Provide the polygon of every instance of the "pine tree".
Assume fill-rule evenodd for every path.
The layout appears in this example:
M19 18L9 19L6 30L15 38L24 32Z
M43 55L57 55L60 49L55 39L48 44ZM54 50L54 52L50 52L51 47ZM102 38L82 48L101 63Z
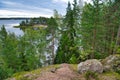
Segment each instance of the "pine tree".
M75 14L73 10L72 10L70 2L68 2L67 12L65 18L63 22L64 22L64 27L62 31L61 39L60 39L58 48L55 60L55 63L70 63L73 56L74 57L77 59L79 55L79 52L78 54L75 41L76 35L75 27L77 26L74 26L75 21L73 13L74 14L76 15L76 12ZM75 5L73 6L76 6L77 5L75 1ZM62 56L62 58L59 57Z
M103 11L102 6L103 8L102 2L101 4L100 0L93 0L93 2L92 0L93 4L85 4L84 8L83 9L82 17L81 26L81 40L82 46L85 52L85 53L89 53L90 57L89 55L89 58L97 58L97 55L99 55L99 56L103 54L101 52L103 51L102 48L103 50L102 45L104 44L103 41L105 35L104 34L105 30L104 32L103 21Z
M7 37L7 32L4 25L1 27L0 34L1 41L4 41Z

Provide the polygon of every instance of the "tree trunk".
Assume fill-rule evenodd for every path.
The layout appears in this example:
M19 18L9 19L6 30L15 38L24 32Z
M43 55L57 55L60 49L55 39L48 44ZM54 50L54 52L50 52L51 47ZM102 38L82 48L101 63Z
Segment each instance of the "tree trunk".
M112 30L111 33L112 31L111 43L111 45L114 41L114 29L115 31L114 26ZM114 48L112 47L110 47L110 52L108 53L113 54L114 50Z
M92 60L94 58L94 54L96 49L96 29L94 29L93 32L93 42L91 52L92 52L91 57Z
M117 33L116 44L115 45L113 54L115 54L120 44L120 25Z

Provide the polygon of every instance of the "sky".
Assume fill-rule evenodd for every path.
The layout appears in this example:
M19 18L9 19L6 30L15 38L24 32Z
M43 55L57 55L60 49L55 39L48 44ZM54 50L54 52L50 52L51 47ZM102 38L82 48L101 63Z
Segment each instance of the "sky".
M0 18L11 17L38 17L40 16L49 17L53 15L53 10L56 9L59 13L63 15L65 14L68 1L70 1L72 4L73 0L0 0ZM88 2L91 0L84 0Z

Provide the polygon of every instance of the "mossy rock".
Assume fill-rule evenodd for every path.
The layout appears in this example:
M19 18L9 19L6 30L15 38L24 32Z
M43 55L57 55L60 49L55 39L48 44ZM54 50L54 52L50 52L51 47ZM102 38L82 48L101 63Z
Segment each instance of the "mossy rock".
M41 80L41 78L39 78L44 76L40 74L43 74L45 73L48 72L48 76L50 76L49 73L54 74L56 74L56 72L54 73L49 72L52 70L50 69L58 69L58 70L62 67L59 65L53 65L49 66L37 69L32 71L26 72L20 72L15 74L10 78L5 80ZM87 74L92 76L94 77L90 79L89 77L90 80L96 80L94 79L99 80L120 80L120 74L119 74L115 72L103 72L105 73L97 74L97 77L96 74L92 73ZM70 68L72 68L74 73L72 74L77 76L79 76L71 79L60 79L61 80L86 80L86 79L84 75L86 74L78 74L77 69L77 64L70 64ZM44 79L47 80L51 80L49 79ZM58 79L54 79L54 80L58 80ZM66 75L65 76L66 78Z
M120 73L120 54L114 54L116 55L111 55L107 57L101 61L103 65L105 73L107 71L114 71Z

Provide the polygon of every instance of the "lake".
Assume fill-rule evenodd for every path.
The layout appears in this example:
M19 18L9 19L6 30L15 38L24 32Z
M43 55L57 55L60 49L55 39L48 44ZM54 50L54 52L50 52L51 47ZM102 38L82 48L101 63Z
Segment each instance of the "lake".
M7 32L14 33L18 36L22 36L24 34L23 31L18 28L14 28L13 26L15 26L19 25L20 22L24 20L0 20L0 26L1 28L3 24L4 25L7 31Z

